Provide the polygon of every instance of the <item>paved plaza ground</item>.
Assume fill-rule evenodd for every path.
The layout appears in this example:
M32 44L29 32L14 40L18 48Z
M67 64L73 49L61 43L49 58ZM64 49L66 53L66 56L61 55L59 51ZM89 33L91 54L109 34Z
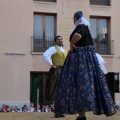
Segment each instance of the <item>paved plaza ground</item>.
M54 114L51 112L36 112L28 113L22 112L20 113L0 113L0 120L76 120L76 119L78 115L79 114L71 115L67 115L63 118L54 118ZM117 113L116 115L109 117L107 117L104 115L97 116L92 114L92 112L88 112L86 113L87 119L88 120L120 120L120 113Z

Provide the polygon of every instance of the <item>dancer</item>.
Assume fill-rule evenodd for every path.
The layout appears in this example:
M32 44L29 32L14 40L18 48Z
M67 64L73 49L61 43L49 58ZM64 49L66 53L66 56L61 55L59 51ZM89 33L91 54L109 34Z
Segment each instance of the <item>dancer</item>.
M50 100L54 100L56 92L59 82L61 72L62 68L63 65L67 55L67 53L65 49L63 49L63 37L59 35L55 37L55 45L49 48L44 52L43 56L43 60L47 62L51 67L48 74L46 85L46 99ZM63 117L65 116L62 114L56 113L55 116L56 118Z
M114 104L108 88L105 76L103 72L100 68L98 60L94 49L93 44L90 33L88 27L90 24L84 17L82 11L79 11L74 14L74 18L73 18L75 26L75 28L71 34L70 37L70 50L65 61L62 71L60 79L60 81L55 99L54 108L54 112L57 113L74 114L79 113L79 117L75 120L86 120L85 112L90 111L97 115L105 114L106 116L110 116L115 114Z

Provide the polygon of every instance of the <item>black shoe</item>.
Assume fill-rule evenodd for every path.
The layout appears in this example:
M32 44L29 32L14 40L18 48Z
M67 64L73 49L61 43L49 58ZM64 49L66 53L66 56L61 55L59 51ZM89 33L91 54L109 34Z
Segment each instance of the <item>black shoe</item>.
M60 118L60 114L57 113L53 116L56 118Z
M65 117L65 115L57 113L55 113L54 117L56 118Z
M79 117L75 120L86 120L86 117L79 118Z
M60 117L65 117L65 115L61 114L60 113Z

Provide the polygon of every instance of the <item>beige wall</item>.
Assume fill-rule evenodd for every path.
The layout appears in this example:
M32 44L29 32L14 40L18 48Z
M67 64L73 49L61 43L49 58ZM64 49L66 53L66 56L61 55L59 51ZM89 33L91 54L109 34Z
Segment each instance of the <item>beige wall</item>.
M32 1L34 0L1 0L0 3L0 102L3 103L3 101L10 102L26 103L29 104L30 100L30 71L48 71L49 67L42 59L42 53L40 54L31 54L31 36L33 36L33 13L36 12L53 13L57 13L57 34L61 34L63 36L64 40L64 44L66 49L69 50L69 35L72 29L74 29L73 20L73 16L74 12L78 10L82 10L83 11L86 18L87 18L88 20L90 15L107 16L111 16L111 40L114 40L114 44L115 54L111 56L110 55L106 56L105 55L103 56L106 61L106 66L109 72L120 72L120 64L119 66L120 58L120 51L119 46L120 42L119 31L120 27L119 20L120 22L119 7L120 1L118 0L111 0L112 2L112 6L108 7L93 6L89 5L89 0L57 0L57 3L34 2ZM120 94L116 94L116 101L120 101Z

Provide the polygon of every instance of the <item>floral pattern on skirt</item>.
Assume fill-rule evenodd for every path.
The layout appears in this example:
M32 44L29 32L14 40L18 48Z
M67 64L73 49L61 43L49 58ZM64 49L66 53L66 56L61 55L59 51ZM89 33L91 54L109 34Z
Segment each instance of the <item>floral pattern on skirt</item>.
M99 64L95 54L94 48L91 46L87 46L85 47L81 47L77 49L75 53L69 52L64 64L61 75L59 85L58 87L54 105L55 105L54 112L64 114L62 113L68 114L72 114L89 111L93 111L94 114L99 115L104 114L107 116L109 116L115 114L115 111L113 101L110 94L107 84L105 76L99 66Z

